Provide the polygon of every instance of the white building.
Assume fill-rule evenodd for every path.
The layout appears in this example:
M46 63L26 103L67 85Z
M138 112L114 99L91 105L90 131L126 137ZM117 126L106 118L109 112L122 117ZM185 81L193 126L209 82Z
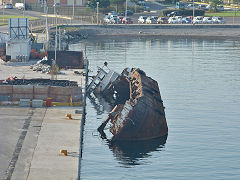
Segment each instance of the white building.
M11 59L15 59L21 61L25 61L29 60L31 48L31 40L29 37L29 22L28 18L10 18L8 22L8 37L9 39L6 44L6 55L11 56Z

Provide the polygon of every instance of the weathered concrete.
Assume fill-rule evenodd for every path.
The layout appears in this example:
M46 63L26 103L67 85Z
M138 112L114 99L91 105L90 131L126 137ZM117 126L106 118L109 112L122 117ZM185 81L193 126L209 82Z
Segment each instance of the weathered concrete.
M80 135L81 123L82 115L73 114L76 108L51 108L48 109L44 118L38 141L31 164L28 180L57 179L77 179L78 175L78 168L80 141ZM64 149L68 151L68 156L60 155L60 149ZM70 120L65 117L67 113L71 113L74 119ZM19 178L16 175L16 180Z
M0 107L0 126L1 124L0 139L1 144L0 149L1 164L0 162L0 179L26 180L45 179L77 179L78 175L78 166L80 147L81 144L80 139L82 114L75 114L76 107L65 107L39 108L31 109L33 108L10 107ZM59 155L62 148L68 150L68 156ZM71 113L73 118L71 121L65 117L67 113ZM20 136L23 131L26 131L25 136ZM27 128L26 125L29 119L29 125Z
M40 130L44 113L46 111L45 108L37 109L25 108L21 107L0 107L0 140L1 144L0 149L1 165L0 169L1 169L0 179L11 179L11 178L17 167L19 167L18 174L18 179L26 177L28 172L29 167L31 162L33 151L37 143L37 137Z
M185 24L159 24L155 25L141 24L133 24L127 25L121 24L117 25L113 24L111 25L78 25L74 26L73 32L69 32L69 38L77 41L82 38L92 39L96 40L102 38L106 39L107 38L117 38L121 39L125 38L136 37L140 38L145 37L174 37L195 38L200 38L223 39L240 39L240 25L226 24L208 24L210 25L202 24L197 25Z
M27 180L57 179L61 180L70 179L78 179L79 167L81 160L81 150L84 112L84 107L61 107L39 108L32 108L12 106L0 106L0 179ZM5 63L0 60L0 79L5 79L11 76L30 78L50 78L50 74L42 74L38 72L34 72L29 69L29 63ZM62 74L58 76L58 79L64 79L77 81L80 86L83 87L83 91L85 91L85 83L86 77L81 75L75 75L73 70L65 70ZM60 150L65 148L68 152L68 156L60 155ZM71 120L66 117L68 113L72 115L72 119ZM81 114L75 114L75 110L80 110ZM86 72L86 70L77 70L80 71Z

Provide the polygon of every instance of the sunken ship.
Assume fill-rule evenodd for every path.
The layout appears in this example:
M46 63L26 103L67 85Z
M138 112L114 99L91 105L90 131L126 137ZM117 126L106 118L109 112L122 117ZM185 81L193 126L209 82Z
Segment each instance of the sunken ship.
M107 98L112 97L118 103L112 110L109 114L105 121L98 127L98 131L102 134L105 134L104 131L105 126L109 123L110 125L110 131L113 135L110 141L112 142L119 141L130 141L147 140L164 137L167 137L168 132L168 128L166 120L165 112L158 85L157 81L153 80L152 78L147 76L145 72L139 69L133 68L132 69L128 68L124 69L120 76L114 71L106 72L100 67L97 74L90 85L94 83L94 88L89 85L89 90L98 93ZM95 82L98 80L98 83Z

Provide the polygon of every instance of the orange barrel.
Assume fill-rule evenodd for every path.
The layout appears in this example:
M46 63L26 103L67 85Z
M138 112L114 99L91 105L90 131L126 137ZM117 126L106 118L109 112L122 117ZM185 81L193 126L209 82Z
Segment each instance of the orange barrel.
M52 103L52 98L47 98L46 101L46 105L47 107L51 107Z

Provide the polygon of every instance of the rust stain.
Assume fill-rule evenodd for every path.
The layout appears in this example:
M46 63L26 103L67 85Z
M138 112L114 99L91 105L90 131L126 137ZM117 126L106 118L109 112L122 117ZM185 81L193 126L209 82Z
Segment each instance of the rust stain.
M109 87L114 89L115 92L119 93L120 98L124 96L125 100L125 103L119 104L113 109L109 116L108 120L111 120L111 126L110 131L113 135L111 141L123 140L126 141L139 140L143 140L152 139L164 136L168 134L168 129L165 114L163 103L158 85L156 81L146 75L144 71L135 68L131 69L131 71L129 68L124 70L119 78L113 83L114 87ZM125 83L128 82L128 84Z

